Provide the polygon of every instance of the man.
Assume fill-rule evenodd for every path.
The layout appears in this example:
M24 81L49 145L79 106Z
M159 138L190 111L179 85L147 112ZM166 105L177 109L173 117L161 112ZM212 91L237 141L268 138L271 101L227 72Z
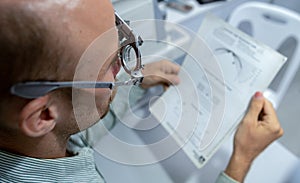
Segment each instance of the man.
M0 49L1 67L0 138L0 182L103 182L100 174L95 168L91 149L83 148L75 153L67 149L67 144L70 136L93 125L107 113L112 96L111 88L90 88L80 89L62 88L46 92L37 97L23 97L11 91L11 87L27 81L49 81L53 82L72 81L76 77L77 81L92 81L113 83L120 66L117 59L118 39L113 8L109 0L63 0L59 1L43 0L30 0L26 1L14 0L2 0L0 4ZM249 111L242 122L235 136L234 152L225 173L221 174L218 182L234 182L234 180L242 182L254 158L268 145L283 134L272 105L257 92L250 105ZM145 79L142 86L147 87L159 84L179 83L177 66L169 62L163 61L146 66L144 71ZM99 51L94 53L94 56L82 63L78 62L86 49L100 35L104 40L99 43ZM26 95L33 95L37 90L32 90Z

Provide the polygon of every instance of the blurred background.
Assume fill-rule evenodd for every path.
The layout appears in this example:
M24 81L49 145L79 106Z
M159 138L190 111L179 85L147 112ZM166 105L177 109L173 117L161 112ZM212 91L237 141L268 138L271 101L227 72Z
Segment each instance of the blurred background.
M179 24L196 33L200 26L203 19L208 12L215 14L233 25L288 57L288 61L265 93L265 95L273 101L283 128L285 132L284 136L281 138L269 148L255 162L245 182L254 183L263 183L270 182L275 183L290 182L299 162L300 152L300 142L296 139L300 139L300 51L299 47L300 35L300 0L262 0L258 1L246 0L132 0L112 0L114 6L117 12L126 20L135 21L146 19L157 19L166 20L173 23ZM226 165L231 152L232 142L231 136L204 168L197 170L182 151L177 152L171 157L163 161L156 164L141 166L134 166L119 164L101 156L96 158L100 165L99 168L105 177L111 177L107 182L202 182L213 182L218 173L223 170ZM153 142L160 136L166 136L164 129L158 127L147 132L129 129L125 125L119 124L112 129L112 133L123 139L127 139L138 144L147 144ZM152 28L139 27L135 27L137 32L146 35L150 35L160 39L168 37L168 39L178 43L184 42L184 36L179 32L166 30L164 26L156 23ZM264 3L265 10L262 14L262 20L257 16L259 13L252 9L247 13L246 7L249 2L255 2ZM176 61L180 63L184 55L180 50L165 49L163 52ZM162 47L156 46L150 47L144 50L142 47L142 53L152 52L153 53L162 53ZM152 93L158 93L157 88L153 91L149 91L145 100L151 98ZM149 115L137 109L136 113L142 115ZM244 20L239 20L239 24L236 20L244 16ZM142 107L144 103L140 103L139 107ZM238 12L239 7L242 11ZM279 27L277 31L275 27Z

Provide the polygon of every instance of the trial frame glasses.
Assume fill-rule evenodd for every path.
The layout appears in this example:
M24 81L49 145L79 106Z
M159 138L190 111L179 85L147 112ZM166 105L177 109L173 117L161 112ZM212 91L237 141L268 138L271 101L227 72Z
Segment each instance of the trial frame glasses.
M11 94L24 98L31 99L37 98L43 96L52 91L62 88L107 88L112 89L116 87L127 85L140 85L144 77L141 71L143 68L140 51L138 47L142 45L143 41L141 37L135 35L133 31L125 21L115 12L115 22L118 32L120 45L118 55L122 66L125 72L130 75L130 79L126 81L110 82L84 81L68 81L62 82L40 81L18 83L12 86L10 89ZM135 54L135 58L131 59L132 53ZM136 63L129 65L129 61Z

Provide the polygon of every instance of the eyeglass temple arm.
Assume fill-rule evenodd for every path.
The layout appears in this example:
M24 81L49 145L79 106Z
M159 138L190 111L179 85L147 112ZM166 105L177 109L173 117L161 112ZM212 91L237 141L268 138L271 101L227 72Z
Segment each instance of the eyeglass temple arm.
M75 82L30 82L20 83L13 86L10 88L12 94L25 98L31 99L36 98L43 96L52 91L61 88L67 88L71 87L76 88L108 88L112 89L114 87L114 83L110 82L93 82L77 81Z
M11 87L11 94L24 98L31 99L37 98L43 96L52 91L61 88L107 88L112 89L116 87L127 85L138 85L142 83L143 77L138 77L122 82L101 82L85 81L63 82L30 82L20 83L15 85Z

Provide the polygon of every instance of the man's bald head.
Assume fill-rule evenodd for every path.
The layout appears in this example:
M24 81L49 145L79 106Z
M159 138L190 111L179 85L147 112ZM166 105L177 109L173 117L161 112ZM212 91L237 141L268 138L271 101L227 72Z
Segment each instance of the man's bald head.
M1 93L8 92L8 88L14 83L31 80L71 80L77 63L85 49L100 35L115 25L110 23L114 22L113 9L101 8L111 6L109 1L92 0L88 2L84 0L29 0L25 1L15 0L5 0L0 2L0 24L1 28L0 32L1 54L0 52L1 66L1 79L5 78L4 83L8 83L6 87L1 87ZM103 12L108 10L110 13ZM67 70L71 72L65 72Z
M10 94L10 87L16 83L28 81L72 81L76 67L82 54L95 39L112 28L115 29L114 18L114 10L109 0L34 0L4 0L0 2L0 24L1 28L0 33L0 76L1 80L0 91L0 120L9 121L4 115L9 115L7 111L13 109L16 115L28 101L24 100ZM117 49L117 34L113 31L111 39L103 44L103 52L109 48ZM98 79L101 79L108 70L108 64L106 64ZM107 58L96 58L95 61L104 64ZM90 63L88 68L95 68L94 63ZM100 70L102 66L93 70ZM88 70L86 75L91 75ZM11 103L17 103L17 107ZM23 105L19 103L23 100ZM112 77L106 81L112 80ZM60 90L55 93L61 93ZM71 99L68 96L67 100Z

